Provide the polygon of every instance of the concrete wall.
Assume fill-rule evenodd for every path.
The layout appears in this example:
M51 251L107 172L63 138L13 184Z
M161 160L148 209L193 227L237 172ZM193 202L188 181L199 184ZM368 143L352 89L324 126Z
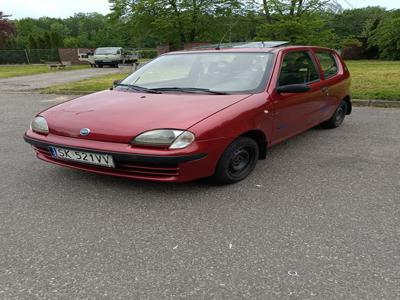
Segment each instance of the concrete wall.
M60 61L65 62L72 62L70 63L74 65L81 64L89 64L86 62L82 62L78 60L78 48L59 48L58 51L60 59ZM85 52L90 50L94 51L94 49L86 49L80 48L80 52Z

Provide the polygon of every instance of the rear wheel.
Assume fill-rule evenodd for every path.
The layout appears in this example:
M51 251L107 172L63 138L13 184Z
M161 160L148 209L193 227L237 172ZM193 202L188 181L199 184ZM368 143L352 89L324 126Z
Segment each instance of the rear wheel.
M332 117L328 120L320 124L324 128L331 129L339 127L343 122L347 113L347 105L346 101L342 101L338 108L336 110Z
M257 143L253 139L246 137L241 137L237 139L230 145L228 147L222 155L218 163L214 176L214 180L218 183L222 184L226 184L235 183L242 180L248 176L254 169L258 159L259 155L259 149Z

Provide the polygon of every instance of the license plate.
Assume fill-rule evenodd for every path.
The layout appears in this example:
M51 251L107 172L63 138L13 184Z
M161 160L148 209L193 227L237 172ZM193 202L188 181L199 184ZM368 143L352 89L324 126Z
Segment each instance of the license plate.
M53 158L75 161L82 163L96 165L113 168L115 167L112 155L106 154L102 154L90 152L74 150L62 148L51 146L48 147Z

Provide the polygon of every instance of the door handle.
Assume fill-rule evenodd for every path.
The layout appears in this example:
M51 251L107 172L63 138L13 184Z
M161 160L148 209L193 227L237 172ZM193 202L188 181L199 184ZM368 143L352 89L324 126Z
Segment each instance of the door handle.
M329 88L328 87L324 87L320 90L327 96L329 96Z

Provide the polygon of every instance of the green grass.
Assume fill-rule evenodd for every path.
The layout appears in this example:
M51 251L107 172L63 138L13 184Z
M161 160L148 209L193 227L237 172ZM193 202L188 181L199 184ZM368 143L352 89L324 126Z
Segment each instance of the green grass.
M394 100L400 100L400 61L388 61L366 60L358 61L346 61L352 76L352 87L351 91L353 99L371 99ZM101 77L94 78L61 85L54 86L43 90L44 93L69 94L85 94L109 88L114 80L122 79L129 74L114 74Z
M46 65L0 65L0 79L5 78L15 77L18 76L31 75L43 73L54 72L65 71L56 69L50 70L50 68ZM64 69L67 70L75 70L80 69L87 68L90 66L88 65L75 65L73 66L68 66Z
M371 99L394 100L400 101L400 61L389 61L367 60L362 60L358 61L345 61L352 75L352 86L351 90L353 99Z

